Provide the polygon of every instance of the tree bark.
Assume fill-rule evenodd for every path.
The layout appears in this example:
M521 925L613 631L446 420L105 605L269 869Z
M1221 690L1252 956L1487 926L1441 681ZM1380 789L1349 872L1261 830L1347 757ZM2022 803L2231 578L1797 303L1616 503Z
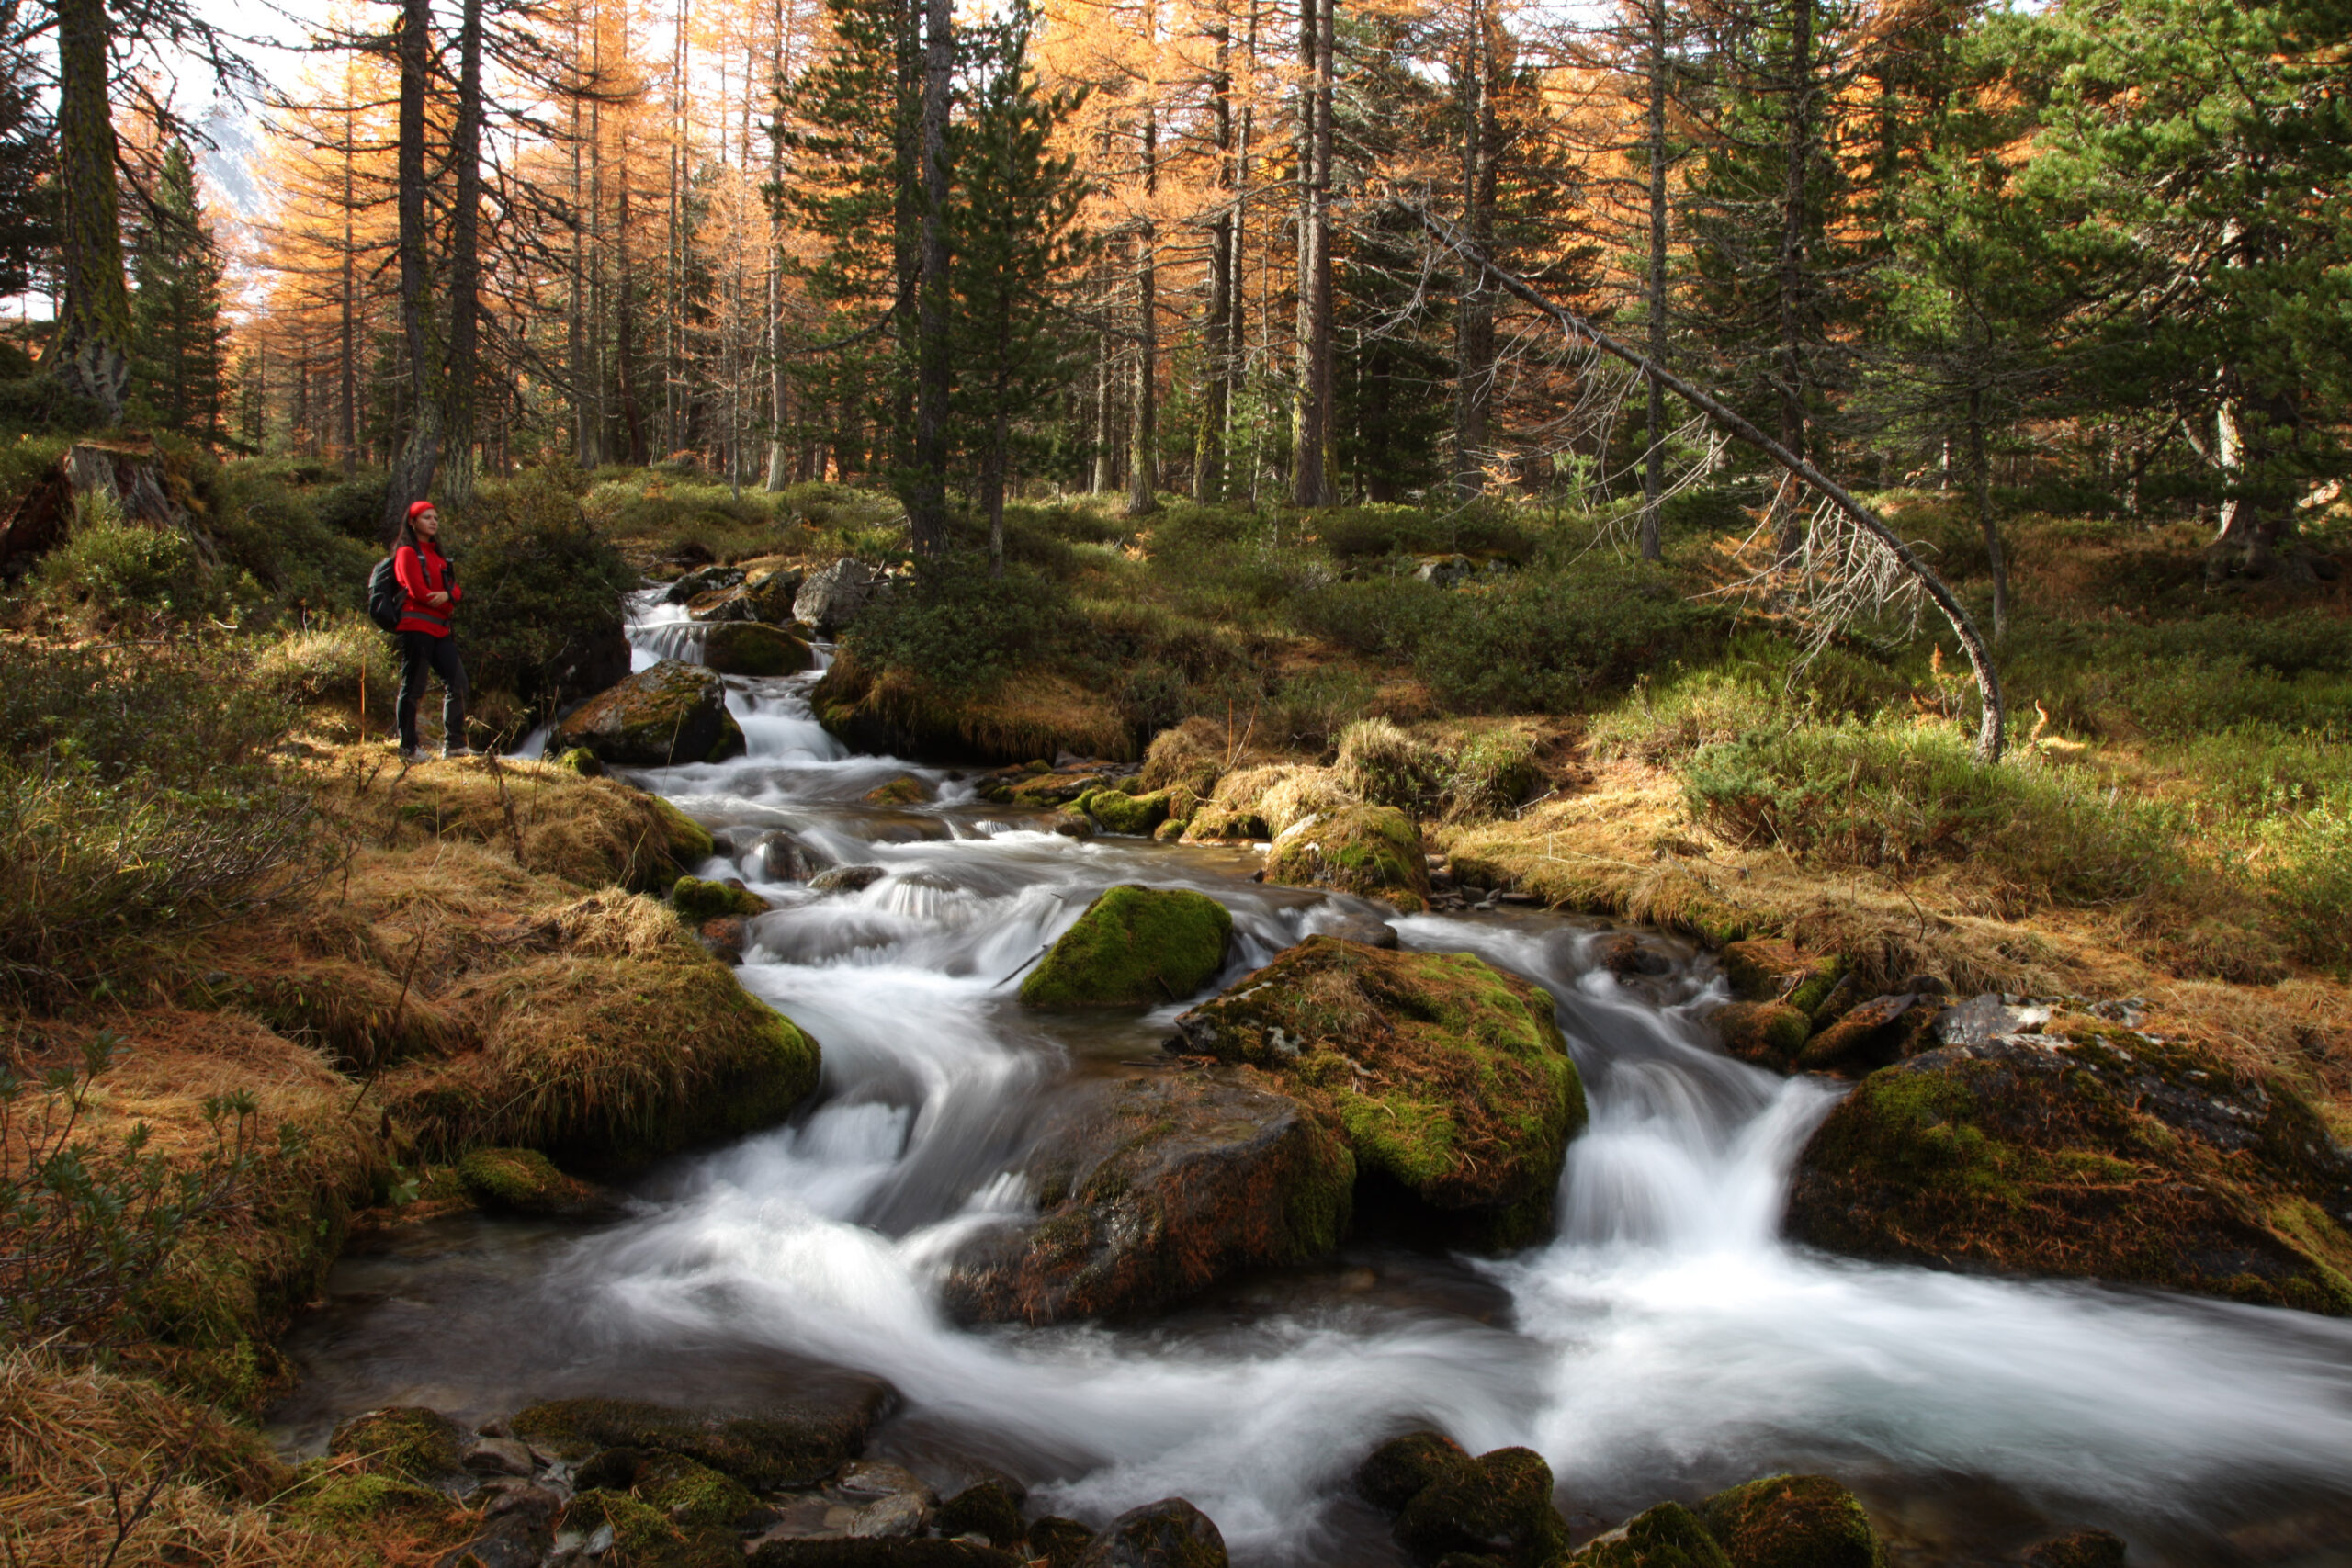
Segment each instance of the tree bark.
M404 0L397 38L399 88L396 159L399 265L401 319L409 365L411 425L403 448L392 466L380 532L387 546L396 536L412 502L428 498L442 454L444 401L440 337L433 321L427 211L426 101L432 61L430 0Z
M357 378L357 333L359 310L356 236L356 108L347 106L344 112L343 178L340 198L343 217L338 379L342 466L346 476L355 471L358 462ZM346 106L350 105L351 76L346 73Z
M1332 149L1334 0L1300 0L1300 59L1306 79L1302 83L1298 130L1299 227L1298 242L1298 310L1292 497L1299 506L1325 506L1332 500L1329 472L1333 390L1332 274L1329 249L1329 208Z
M908 508L914 552L921 556L944 556L948 546L945 488L949 402L952 382L948 333L948 248L945 228L949 175L945 148L954 56L953 17L949 0L926 0L920 147L922 201L914 450Z
M1971 389L1967 429L1973 500L1992 577L1993 637L1996 643L2005 636L2007 607L2007 581L2004 546L1991 503L1990 479L1984 412L1984 393L1979 389Z
M771 199L766 296L770 360L770 407L772 434L764 488L771 492L784 490L789 482L787 446L789 381L786 369L787 342L783 310L782 282L785 265L783 216L780 197ZM775 6L775 47L773 68L775 111L780 121L784 112L783 94L790 73L789 0L777 0ZM771 137L770 182L780 193L785 175L782 138Z
M1465 265L1458 282L1458 298L1453 474L1455 494L1466 499L1483 490L1485 457L1489 437L1495 365L1494 300L1480 265ZM1495 119L1491 93L1491 48L1487 0L1471 0L1466 8L1458 111L1461 121L1460 168L1464 230L1481 255L1488 253L1493 243L1496 197Z
M1806 452L1806 412L1803 333L1807 248L1805 239L1808 190L1813 154L1815 76L1814 48L1815 0L1793 0L1780 251L1778 259L1779 393L1781 446L1801 457ZM1803 547L1803 521L1795 510L1795 485L1785 479L1773 502L1778 522L1777 546L1781 560L1792 559Z
M1236 183L1229 28L1222 13L1211 31L1217 50L1210 83L1218 186L1227 194L1211 226L1209 254L1209 295L1204 337L1204 388L1194 447L1193 495L1200 503L1215 504L1223 499L1226 426L1232 373L1230 348L1233 283L1233 193Z
M62 388L99 406L111 424L121 420L123 390L130 374L130 313L123 265L116 167L118 147L109 102L111 28L104 0L55 0L60 81L57 133L62 203L60 243L62 299L50 358L52 375Z
M1146 106L1143 128L1144 189L1147 206L1135 240L1138 329L1135 368L1129 413L1128 515L1146 516L1158 510L1156 396L1157 367L1156 231L1149 207L1157 192L1157 107Z
M1666 119L1668 69L1666 0L1648 0L1648 85L1647 125L1649 228L1645 299L1649 358L1662 365L1667 357L1667 271L1668 229ZM1664 486L1664 392L1655 377L1647 378L1646 445L1644 469L1644 504L1639 525L1639 550L1644 560L1662 560L1662 523L1660 502Z
M446 417L446 495L456 505L470 502L476 475L475 430L479 372L480 224L481 195L482 98L481 94L482 0L462 0L458 96L451 152L455 173L449 267L450 311Z

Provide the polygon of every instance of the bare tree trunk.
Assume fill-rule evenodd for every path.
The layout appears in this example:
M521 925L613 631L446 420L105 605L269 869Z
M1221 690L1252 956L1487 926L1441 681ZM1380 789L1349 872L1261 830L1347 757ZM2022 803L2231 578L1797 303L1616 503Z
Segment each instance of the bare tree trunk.
M1108 493L1114 488L1114 350L1108 332L1098 333L1097 344L1094 460L1091 491L1099 495Z
M343 216L340 290L340 336L338 364L342 465L346 476L356 469L358 458L357 417L357 329L359 313L356 236L356 107L346 107L344 112L343 176L340 200ZM346 72L346 89L354 85Z
M398 532L412 502L428 497L442 453L444 399L440 343L433 321L426 201L426 97L432 63L430 0L404 0L397 39L399 89L396 162L401 307L410 371L411 427L404 447L392 468L380 534L388 545Z
M1332 500L1329 467L1332 432L1333 354L1332 272L1329 247L1329 209L1332 156L1334 0L1301 0L1300 54L1306 79L1302 85L1299 161L1300 194L1297 378L1294 434L1293 499L1298 506L1323 506Z
M1211 226L1209 252L1209 292L1204 338L1204 389L1195 438L1193 490L1195 501L1213 505L1223 499L1226 428L1232 371L1230 348L1235 216L1231 199L1236 185L1229 28L1222 12L1211 30L1217 50L1210 84L1218 185L1227 195Z
M1971 389L1967 428L1973 500L1992 577L1993 637L1996 643L2005 637L2007 608L2007 583L2006 560L2001 536L1991 504L1989 465L1985 436L1983 391Z
M772 432L764 489L772 492L784 490L789 482L786 439L790 387L786 367L787 341L783 311L784 227L780 203L771 205L766 291L770 369L770 405ZM790 72L789 0L776 0L774 12L775 37L773 70L775 111L780 121L784 112L784 94ZM770 181L780 191L785 175L782 139L772 138Z
M62 300L49 361L60 387L99 406L109 423L119 423L130 368L130 314L123 267L116 166L118 148L109 103L111 28L104 0L55 0L60 80L57 133L62 200L60 242Z
M1488 441L1495 367L1494 302L1481 266L1468 265L1460 275L1453 463L1455 492L1465 499L1483 489L1485 455ZM1482 255L1492 247L1497 189L1494 152L1495 123L1491 95L1492 51L1487 0L1470 0L1465 9L1458 111L1461 121L1460 164L1464 221L1468 235Z
M1146 516L1158 510L1156 397L1157 362L1156 234L1149 206L1157 192L1158 119L1156 105L1146 105L1143 128L1144 186L1147 208L1136 237L1138 330L1129 423L1128 515Z
M480 221L481 197L481 149L482 127L481 79L482 0L462 0L458 101L451 153L456 168L450 248L450 315L446 415L446 494L455 505L470 502L476 475L475 425L479 369Z
M954 61L953 18L950 0L926 0L920 156L924 201L922 223L917 397L912 475L908 508L913 548L919 556L944 556L948 547L945 485L949 403L952 383L948 333L948 247L944 223L949 175L945 147Z
M1803 308L1807 256L1805 231L1814 120L1815 70L1813 55L1814 0L1796 0L1793 6L1781 231L1778 266L1780 344L1779 356L1781 445L1802 457L1806 452L1806 413ZM1783 561L1793 558L1802 547L1804 521L1796 510L1797 485L1786 477L1775 499L1778 553Z
M1666 111L1668 87L1667 0L1648 0L1648 155L1649 244L1646 297L1649 357L1663 364L1667 355L1667 291L1668 232ZM1644 504L1639 525L1639 549L1643 559L1662 560L1662 525L1660 501L1664 487L1664 391L1654 377L1647 379L1646 446L1644 471Z

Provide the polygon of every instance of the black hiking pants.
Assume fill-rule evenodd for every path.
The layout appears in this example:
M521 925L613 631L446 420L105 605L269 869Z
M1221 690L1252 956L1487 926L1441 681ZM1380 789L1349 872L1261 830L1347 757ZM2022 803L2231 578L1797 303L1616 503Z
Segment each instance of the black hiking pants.
M469 683L452 635L437 637L424 632L406 631L398 634L402 658L402 671L397 704L399 736L403 750L418 749L416 717L429 674L438 674L445 689L443 711L445 747L466 746L465 712Z

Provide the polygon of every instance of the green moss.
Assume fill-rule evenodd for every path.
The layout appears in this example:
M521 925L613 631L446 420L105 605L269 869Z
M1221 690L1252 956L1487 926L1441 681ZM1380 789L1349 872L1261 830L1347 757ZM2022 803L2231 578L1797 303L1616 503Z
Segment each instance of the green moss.
M1612 1539L1596 1541L1569 1560L1573 1568L1734 1568L1731 1561L1694 1513L1679 1503L1668 1502L1655 1506L1632 1520Z
M1811 1015L1848 971L1844 960L1837 955L1808 956L1785 941L1771 939L1732 940L1724 946L1719 958L1736 998L1750 1002L1785 1002Z
M1411 1499L1446 1470L1470 1458L1455 1441L1439 1431L1424 1430L1392 1438L1376 1448L1358 1468L1354 1479L1357 1493L1374 1506L1393 1514L1402 1509Z
M737 1480L680 1455L661 1455L638 1469L633 1489L639 1498L682 1527L730 1529L757 1515L762 1506L752 1494Z
M753 621L742 620L711 624L705 635L702 663L721 673L754 677L774 677L799 672L813 667L814 655L807 643L776 627Z
M1089 793L1076 803L1108 832L1139 837L1152 833L1169 818L1170 791L1161 790L1136 796L1106 788Z
M1812 1032L1809 1012L1782 1001L1743 1001L1726 1004L1710 1020L1722 1038L1726 1051L1740 1060L1782 1071L1790 1070Z
M1046 1561L1049 1568L1073 1568L1094 1540L1094 1532L1077 1520L1057 1516L1046 1516L1030 1523L1027 1539L1031 1551Z
M1022 1540L1025 1529L1017 1500L1003 1483L989 1480L968 1488L942 1503L932 1522L940 1535L951 1538L975 1533L986 1538L991 1544L1008 1548Z
M1886 1556L1860 1502L1842 1485L1827 1476L1783 1474L1754 1480L1709 1497L1697 1512L1735 1568L1885 1568Z
M681 867L698 865L708 860L716 852L715 843L708 832L667 799L658 795L648 795L668 830L668 850L671 859Z
M1403 811L1389 807L1358 806L1311 818L1284 832L1270 848L1265 874L1268 883L1290 886L1322 886L1365 897L1384 898L1410 913L1426 908L1430 888L1419 831Z
M1187 842L1262 840L1269 837L1268 826L1263 817L1253 810L1231 808L1205 802L1198 807L1187 823L1182 838Z
M329 1453L356 1459L369 1473L424 1481L460 1472L462 1466L458 1427L447 1416L427 1408L398 1406L366 1413L343 1423L332 1433Z
M723 882L682 875L672 886L669 896L672 905L690 925L698 926L710 919L735 917L748 917L767 912L773 907L758 896Z
M392 1475L344 1472L325 1474L301 1484L282 1505L285 1512L300 1519L339 1529L373 1525L393 1517L436 1517L454 1512L452 1499L438 1492Z
M606 771L603 762L592 750L582 746L571 748L554 759L555 765L585 777L603 777Z
M470 1151L457 1163L453 1174L466 1195L483 1207L527 1214L560 1215L585 1212L601 1206L595 1190L560 1171L545 1155L531 1149L493 1148Z
M1553 1501L1553 1475L1543 1457L1524 1448L1509 1448L1446 1464L1403 1507L1395 1525L1397 1540L1420 1562L1433 1562L1454 1552L1494 1558L1515 1568L1542 1568L1564 1555L1567 1529Z
M867 792L864 798L867 804L888 807L910 806L922 803L929 798L929 792L921 781L910 775L902 774Z
M628 1564L629 1568L734 1568L742 1562L741 1544L731 1529L689 1525L672 1519L656 1507L625 1494L591 1490L579 1495L564 1511L564 1529L592 1534L604 1525L611 1527L615 1539L607 1559Z
M1182 998L1213 978L1224 962L1233 926L1230 912L1207 896L1185 889L1150 889L1136 885L1120 885L1101 895L1024 980L1020 992L1023 1005L1041 1008L1153 1005Z

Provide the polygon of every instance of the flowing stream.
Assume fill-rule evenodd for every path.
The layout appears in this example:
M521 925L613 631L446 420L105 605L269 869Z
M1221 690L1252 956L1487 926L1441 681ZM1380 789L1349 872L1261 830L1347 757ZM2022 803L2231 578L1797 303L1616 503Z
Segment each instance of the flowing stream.
M844 1368L889 1379L908 1398L879 1446L946 1483L992 1465L1030 1483L1041 1506L1093 1519L1173 1493L1206 1509L1243 1562L1396 1562L1382 1522L1347 1496L1349 1471L1379 1437L1433 1423L1475 1450L1524 1442L1548 1457L1578 1539L1656 1501L1791 1467L1836 1472L1873 1505L1901 1562L1996 1562L2047 1534L2096 1523L2129 1538L2136 1564L2352 1563L2352 1324L2145 1292L2003 1281L1833 1259L1777 1237L1789 1167L1837 1092L1816 1080L1781 1080L1724 1056L1700 1020L1720 994L1711 965L1677 948L1671 976L1623 985L1594 961L1595 927L1532 911L1396 919L1406 947L1473 951L1549 988L1588 1087L1593 1122L1570 1150L1555 1241L1507 1259L1476 1261L1368 1243L1327 1264L1239 1280L1148 1325L968 1329L935 1307L939 1271L962 1238L1029 1203L1012 1170L1035 1107L1078 1075L1146 1071L1178 1008L1097 1021L1023 1014L1006 978L1114 882L1197 887L1232 908L1238 948L1221 986L1303 936L1372 908L1342 897L1251 884L1250 852L1055 836L1033 817L980 803L956 773L850 753L812 720L804 677L729 682L748 756L639 775L715 831L730 864L777 908L754 922L741 981L815 1034L825 1052L820 1100L794 1122L655 1172L629 1218L589 1228L473 1218L419 1226L337 1267L330 1303L288 1341L305 1384L277 1419L288 1446L315 1446L336 1417L378 1403L423 1403L479 1419L536 1399L588 1391L676 1400L730 1398ZM773 828L888 875L861 892L822 897L764 880L755 842ZM696 651L675 612L639 604L639 663ZM911 772L937 789L937 804L907 811L863 804L874 785Z

